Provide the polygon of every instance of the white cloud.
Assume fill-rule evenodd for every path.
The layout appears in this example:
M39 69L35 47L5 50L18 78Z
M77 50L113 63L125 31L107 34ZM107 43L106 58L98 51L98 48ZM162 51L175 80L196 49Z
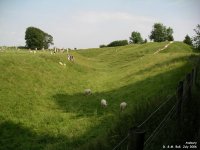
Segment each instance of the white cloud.
M86 23L101 23L113 21L118 21L135 22L151 22L155 19L148 17L144 16L140 16L132 14L125 12L101 12L93 11L90 11L86 12L80 12L79 14L75 15L74 19L79 22Z

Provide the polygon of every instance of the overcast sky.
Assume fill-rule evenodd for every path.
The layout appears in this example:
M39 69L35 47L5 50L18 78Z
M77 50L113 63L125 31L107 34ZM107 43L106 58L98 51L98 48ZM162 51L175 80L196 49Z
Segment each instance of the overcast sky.
M25 45L25 31L27 27L32 26L37 27L53 36L54 40L54 46L62 48L84 48L99 47L100 44L107 44L115 40L129 39L132 31L137 31L141 33L142 37L148 39L154 23L159 22L163 23L166 27L172 27L174 31L174 37L176 41L182 41L187 33L188 34L193 37L194 33L193 29L200 23L200 0L0 0L0 46Z

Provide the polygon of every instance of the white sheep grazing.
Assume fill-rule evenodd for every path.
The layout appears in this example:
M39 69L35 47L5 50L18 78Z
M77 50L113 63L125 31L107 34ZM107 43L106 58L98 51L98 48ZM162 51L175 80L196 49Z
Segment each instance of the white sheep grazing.
M127 103L126 102L122 102L120 105L120 110L123 112L127 106Z
M33 51L34 54L36 54L36 51Z
M63 65L63 63L61 62L58 63L61 65Z
M91 89L85 89L84 92L85 95L89 95L92 94Z
M102 99L101 102L101 107L103 108L107 107L107 101L104 99Z

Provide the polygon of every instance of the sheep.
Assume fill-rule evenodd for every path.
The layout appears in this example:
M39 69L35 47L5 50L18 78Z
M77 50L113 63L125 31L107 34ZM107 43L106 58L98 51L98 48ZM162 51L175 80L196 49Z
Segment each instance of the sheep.
M102 99L101 102L101 107L103 108L107 107L107 101L104 99Z
M34 54L36 54L36 51L33 51Z
M61 62L58 63L61 65L63 65L63 63Z
M53 55L53 52L51 50L51 55Z
M120 105L120 110L123 112L127 106L127 103L126 102L122 102Z
M92 94L91 89L85 89L84 92L85 95L89 95Z

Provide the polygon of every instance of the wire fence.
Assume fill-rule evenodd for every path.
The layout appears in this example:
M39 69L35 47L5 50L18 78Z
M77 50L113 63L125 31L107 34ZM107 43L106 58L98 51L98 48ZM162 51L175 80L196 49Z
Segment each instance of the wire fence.
M148 138L144 142L144 136L145 132L134 132L134 137L135 139L128 141L128 144L127 149L130 150L134 149L139 150L143 150L143 148L148 148L148 147L151 143L167 124L172 115L177 115L177 117L180 117L181 110L183 106L184 101L187 101L191 96L191 90L194 85L196 85L197 79L197 75L198 71L196 66L191 72L187 74L184 80L179 82L178 86L176 90L176 93L172 95L160 105L159 106L156 110L151 113L141 124L137 126L137 129L139 129L145 124L162 108L171 100L175 98L176 98L177 101L176 102L171 108L159 124L153 131ZM129 132L126 137L125 137L111 150L116 150L120 148L123 143L128 140L131 135L131 132ZM129 144L130 142L134 142L135 148L130 148L129 145L133 145L134 144Z
M129 135L129 134L121 140L112 150L116 150L117 149L128 139Z
M166 115L164 118L152 133L145 142L144 144L146 148L156 136L166 124L166 123L170 118L175 109L175 108L177 104L177 102L170 110Z
M155 115L157 111L158 111L163 107L171 100L174 98L175 98L175 94L171 96L165 101L153 112L138 126L136 127L140 128L141 127ZM165 121L168 119L169 119L169 117L174 108L175 108L176 104L172 107L172 108L167 114L158 126L149 137L146 141L146 142L145 146L146 145L148 141L153 140L151 139L155 137L153 136L157 133L156 132L163 123ZM130 135L131 134L127 134L127 136L122 139L112 150L116 150L127 140Z
M168 102L175 97L175 94L171 96L165 101L153 112L138 126L140 128L141 127L148 121L152 118L153 115L154 117L154 114L157 114L155 113L161 109L161 108L165 106L166 103L167 105L167 101Z

